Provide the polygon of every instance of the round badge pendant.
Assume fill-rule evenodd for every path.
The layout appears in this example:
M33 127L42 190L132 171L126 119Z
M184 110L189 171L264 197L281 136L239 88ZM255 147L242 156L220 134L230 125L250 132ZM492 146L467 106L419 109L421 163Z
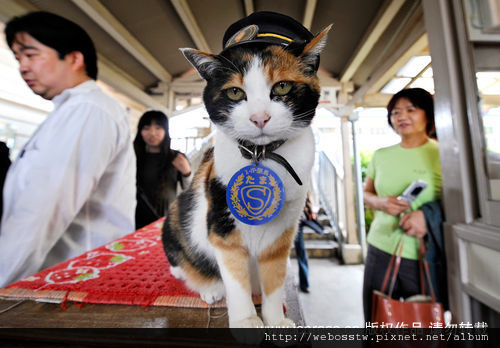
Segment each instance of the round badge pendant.
M246 224L253 225L261 225L267 223L278 216L283 206L285 195L283 183L277 174L272 170L258 163L249 166L243 167L233 175L227 187L226 198L228 206L231 212L237 219Z

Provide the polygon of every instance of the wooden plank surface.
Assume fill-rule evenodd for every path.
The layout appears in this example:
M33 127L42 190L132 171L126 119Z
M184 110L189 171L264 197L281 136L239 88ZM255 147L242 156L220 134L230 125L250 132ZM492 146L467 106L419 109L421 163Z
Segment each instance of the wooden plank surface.
M86 304L80 307L69 302L66 309L62 309L60 304L35 302L27 300L1 314L0 315L0 328L21 328L25 327L38 328L170 328L186 328L191 327L200 328L213 327L227 327L228 323L226 308L215 308L210 310L211 318L208 317L208 309L190 308L164 307L155 306L145 307L130 305ZM0 312L15 303L14 301L0 300Z

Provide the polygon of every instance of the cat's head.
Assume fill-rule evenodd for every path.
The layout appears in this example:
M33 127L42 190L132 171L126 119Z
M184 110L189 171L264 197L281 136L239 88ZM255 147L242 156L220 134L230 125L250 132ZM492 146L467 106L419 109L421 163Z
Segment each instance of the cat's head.
M187 48L180 50L208 83L204 91L204 102L211 119L219 129L234 139L245 140L261 145L277 140L292 138L311 123L318 103L320 88L316 72L318 67L320 50L324 47L330 26L317 35L305 40L294 40L283 44L278 40L258 39L255 33L255 39L228 45L218 56ZM256 25L252 30L260 30ZM238 32L236 36L245 35ZM298 23L302 29L308 31Z

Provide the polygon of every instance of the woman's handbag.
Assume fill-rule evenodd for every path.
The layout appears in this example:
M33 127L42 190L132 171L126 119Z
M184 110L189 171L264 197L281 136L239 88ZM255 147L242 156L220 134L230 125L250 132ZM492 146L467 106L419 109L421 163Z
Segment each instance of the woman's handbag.
M425 245L420 237L419 265L420 273L421 294L408 298L403 301L397 300L392 298L392 294L399 269L401 261L401 255L403 247L403 238L401 238L392 256L380 291L373 290L372 311L372 323L377 323L378 327L399 328L419 328L444 327L444 311L442 305L436 301L434 290L430 278L428 263L424 260L425 250ZM426 296L425 291L425 285L424 270L429 286L431 296ZM391 281L388 294L385 293L389 277Z

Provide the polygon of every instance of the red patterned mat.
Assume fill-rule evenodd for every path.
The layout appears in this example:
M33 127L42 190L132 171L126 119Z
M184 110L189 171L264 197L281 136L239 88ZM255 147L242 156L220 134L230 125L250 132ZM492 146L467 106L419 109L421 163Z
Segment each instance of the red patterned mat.
M155 222L124 237L74 258L41 271L33 275L16 282L0 290L0 297L8 299L28 299L46 302L55 302L65 304L67 300L82 303L90 303L167 306L208 308L207 304L201 300L198 294L187 289L183 282L178 280L171 275L168 262L163 250L161 238L161 230L164 218ZM224 307L226 302L220 301L210 307Z

